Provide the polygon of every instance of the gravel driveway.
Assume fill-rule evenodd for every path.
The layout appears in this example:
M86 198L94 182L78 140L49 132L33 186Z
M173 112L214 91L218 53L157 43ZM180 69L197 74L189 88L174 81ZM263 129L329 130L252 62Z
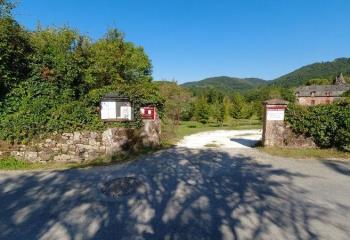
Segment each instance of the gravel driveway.
M195 149L209 148L211 147L220 148L250 148L256 144L262 137L262 130L256 129L252 130L222 130L205 132L194 134L189 136L185 136L176 146Z
M191 149L179 147L161 151L152 155L127 164L86 169L58 171L0 172L0 239L150 239L226 239L340 239L350 240L350 165L346 163L311 160L306 161L286 159L268 156L253 149ZM127 176L135 187L135 191L128 191L129 195L107 196L101 192L106 183L110 183L113 179Z

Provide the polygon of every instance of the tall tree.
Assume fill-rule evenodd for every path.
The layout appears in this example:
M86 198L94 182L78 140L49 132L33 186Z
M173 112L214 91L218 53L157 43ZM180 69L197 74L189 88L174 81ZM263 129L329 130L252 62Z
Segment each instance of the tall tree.
M208 122L210 115L210 111L209 107L207 103L207 99L204 97L200 97L197 102L195 106L195 116L196 120L202 123L202 124L206 124Z
M223 103L217 101L213 104L212 105L212 116L216 121L218 124L222 125L224 121L225 115L225 107Z
M2 18L11 17L12 15L11 13L15 6L15 3L11 1L5 0L0 0L0 18Z
M168 118L171 119L174 125L178 125L183 113L187 108L190 103L191 96L188 90L180 86L175 82L168 82L164 81L159 83L158 84L160 91L160 93L164 96L165 100L165 113Z
M30 70L30 57L32 53L32 49L31 45L29 41L29 34L14 20L10 17L2 17L0 20L0 97L11 89L12 86L27 78Z

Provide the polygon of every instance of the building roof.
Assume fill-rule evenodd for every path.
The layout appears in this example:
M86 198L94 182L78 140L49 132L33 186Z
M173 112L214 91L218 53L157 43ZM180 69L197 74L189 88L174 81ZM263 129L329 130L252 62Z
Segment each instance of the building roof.
M350 84L338 84L336 85L313 85L300 87L296 89L296 95L299 97L310 97L314 92L313 96L319 97L328 96L338 97L342 95L346 91L350 90Z

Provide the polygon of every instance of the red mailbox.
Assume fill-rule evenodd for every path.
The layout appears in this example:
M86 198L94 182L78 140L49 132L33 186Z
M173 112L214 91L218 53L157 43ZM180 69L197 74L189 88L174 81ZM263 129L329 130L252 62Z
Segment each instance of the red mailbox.
M144 119L151 120L155 120L156 118L156 107L141 107L140 112L143 120Z

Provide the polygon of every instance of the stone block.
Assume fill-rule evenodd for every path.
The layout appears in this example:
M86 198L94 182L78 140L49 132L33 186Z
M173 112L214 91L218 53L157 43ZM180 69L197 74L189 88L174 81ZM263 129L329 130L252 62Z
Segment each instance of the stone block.
M38 152L38 156L41 162L42 161L47 161L45 162L52 160L53 156L52 157L52 153L44 151L40 151L42 152Z
M66 162L70 160L71 159L71 155L65 154L62 154L54 156L53 160L59 162Z
M76 142L80 142L82 135L80 132L74 132L73 135L73 140L76 144Z
M67 144L61 144L61 147L60 145L62 153L67 153L69 150L69 145Z
M61 136L62 139L65 140L73 139L74 134L72 133L63 133Z
M38 161L38 152L25 152L24 156L25 160L32 162L34 162Z
M111 145L113 142L113 138L115 131L115 129L109 129L105 130L102 134L102 144L106 146Z

